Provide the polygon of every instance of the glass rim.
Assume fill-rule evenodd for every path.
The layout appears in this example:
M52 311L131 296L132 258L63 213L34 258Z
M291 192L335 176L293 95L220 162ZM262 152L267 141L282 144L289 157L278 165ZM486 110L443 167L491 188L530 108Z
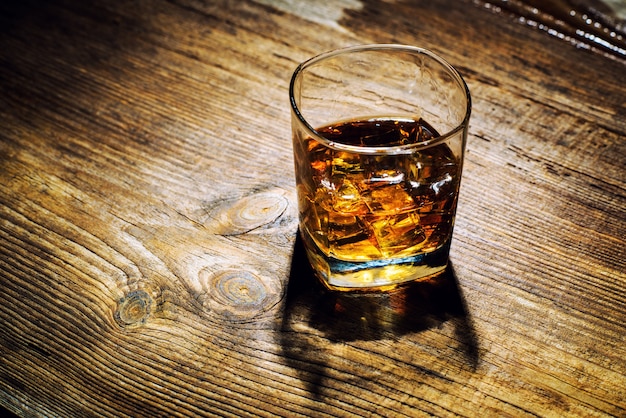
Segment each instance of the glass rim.
M468 125L471 112L471 98L468 86L459 72L443 58L431 51L421 47L399 44L363 44L331 50L312 57L299 64L294 71L289 84L289 97L292 110L312 138L326 146L336 150L362 154L405 154L431 147L443 142L456 135ZM425 55L435 60L449 72L464 92L466 101L466 106L463 119L457 126L431 139L410 144L390 146L362 146L345 144L332 141L322 135L312 126L307 121L300 110L294 96L294 91L296 80L303 70L314 64L335 56L347 53L369 51L376 51L379 50L395 50ZM403 116L408 117L408 114Z

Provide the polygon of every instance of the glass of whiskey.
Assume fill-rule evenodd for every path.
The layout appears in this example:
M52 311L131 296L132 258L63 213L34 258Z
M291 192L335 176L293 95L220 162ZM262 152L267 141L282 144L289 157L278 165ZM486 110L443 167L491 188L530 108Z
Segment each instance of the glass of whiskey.
M469 90L461 76L452 66L430 51L412 46L379 44L350 47L321 54L300 64L294 72L289 89L292 114L292 131L299 214L299 228L308 258L316 274L327 288L343 291L384 291L412 281L434 279L444 271L447 265L454 222L471 107Z

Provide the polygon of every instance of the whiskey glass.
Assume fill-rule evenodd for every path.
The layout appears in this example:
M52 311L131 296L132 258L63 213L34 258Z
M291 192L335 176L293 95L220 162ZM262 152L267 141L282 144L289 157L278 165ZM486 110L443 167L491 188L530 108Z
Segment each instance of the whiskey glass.
M423 48L402 45L379 44L355 46L324 53L301 63L293 73L289 90L292 119L292 134L299 215L299 229L308 259L319 279L330 289L344 291L385 291L413 281L436 279L447 267L459 191L471 106L469 89L458 71L437 55Z

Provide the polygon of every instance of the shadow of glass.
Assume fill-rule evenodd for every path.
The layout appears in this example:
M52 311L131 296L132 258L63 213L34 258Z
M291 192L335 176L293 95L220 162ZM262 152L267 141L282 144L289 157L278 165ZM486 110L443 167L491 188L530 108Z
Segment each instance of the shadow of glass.
M326 375L325 366L319 355L324 346L340 343L346 343L362 341L397 340L434 328L439 328L448 321L453 329L453 338L462 357L461 361L471 370L476 370L479 359L478 340L453 268L450 264L445 272L434 280L413 283L392 291L375 293L348 293L331 291L324 287L315 276L308 262L302 242L298 236L294 250L282 321L281 344L286 358L293 363L293 367L307 374L311 391L317 394L319 381Z

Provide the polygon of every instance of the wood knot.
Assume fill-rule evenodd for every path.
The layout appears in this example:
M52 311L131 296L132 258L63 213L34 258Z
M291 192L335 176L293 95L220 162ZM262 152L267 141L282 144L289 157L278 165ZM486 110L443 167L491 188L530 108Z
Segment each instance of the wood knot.
M223 235L238 235L247 233L274 222L282 215L289 206L289 202L285 195L279 191L267 191L248 196L237 201L228 203L220 208L220 213L216 216L217 225L217 229L216 233Z
M245 322L270 310L280 300L280 288L268 280L249 271L232 268L221 270L213 273L205 271L200 273L206 277L207 296L204 302L205 308L227 320L238 322Z
M142 325L146 322L150 312L152 299L147 292L141 290L131 292L124 297L120 298L118 302L118 307L115 313L114 317L116 321L120 326L125 328Z

